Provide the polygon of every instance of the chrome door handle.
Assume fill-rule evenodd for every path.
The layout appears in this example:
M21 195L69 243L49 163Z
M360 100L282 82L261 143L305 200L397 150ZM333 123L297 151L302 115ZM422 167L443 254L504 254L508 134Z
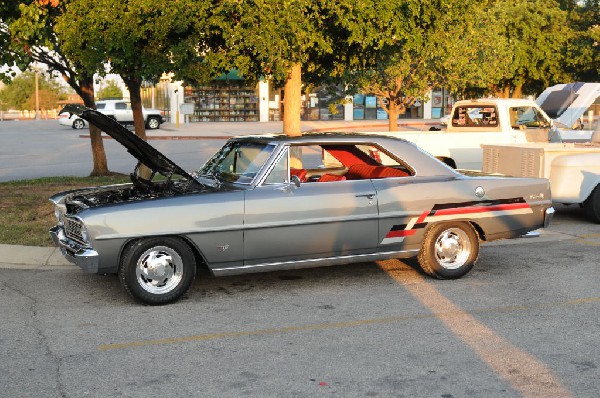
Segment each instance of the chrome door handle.
M370 200L374 199L375 195L374 193L366 193L364 194L356 194L355 197L365 197L369 199Z

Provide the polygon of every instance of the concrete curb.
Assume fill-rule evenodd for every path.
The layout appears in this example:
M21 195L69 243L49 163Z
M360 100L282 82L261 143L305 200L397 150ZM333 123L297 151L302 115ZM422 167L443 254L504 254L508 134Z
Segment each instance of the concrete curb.
M51 267L75 267L64 258L58 248L54 247L41 247L16 245L0 244L0 267L5 268L30 268L34 269L39 268L47 269Z

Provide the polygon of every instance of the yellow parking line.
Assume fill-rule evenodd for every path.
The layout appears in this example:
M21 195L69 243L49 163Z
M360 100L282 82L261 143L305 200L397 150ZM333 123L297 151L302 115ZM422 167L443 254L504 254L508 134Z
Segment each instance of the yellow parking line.
M428 318L435 318L430 314L419 316L404 316L341 322L316 324L277 328L245 331L208 334L174 338L167 338L151 340L144 340L126 343L105 344L98 346L99 350L104 351L145 346L171 344L198 341L202 341L226 338L258 335L277 334L303 331L314 330L320 330L346 328L375 324L395 323L401 321Z
M487 363L489 367L525 397L571 397L572 393L562 386L552 370L532 356L516 347L490 329L442 295L431 283L427 283L422 276L415 272L407 272L405 267L399 266L400 262L396 260L382 262L378 265L392 278L403 285L409 292L425 306L451 331L465 343L473 349L481 359Z
M579 237L575 242L579 244L581 244L593 246L600 246L600 234L584 234L579 236Z

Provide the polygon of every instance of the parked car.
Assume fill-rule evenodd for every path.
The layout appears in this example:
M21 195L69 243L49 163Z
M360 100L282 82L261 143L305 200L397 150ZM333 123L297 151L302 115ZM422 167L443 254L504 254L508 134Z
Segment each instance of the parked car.
M98 112L75 105L69 111L96 125L126 147L138 161L131 183L67 191L53 196L58 223L49 233L67 259L91 273L117 273L126 291L135 299L148 304L162 304L177 300L187 291L195 277L197 265L203 264L215 275L224 275L389 259L415 257L426 273L440 279L460 278L471 270L478 258L480 241L513 238L548 225L553 214L548 180L537 178L504 178L475 173L467 175L457 172L405 140L369 134L307 134L297 137L278 135L243 136L231 139L195 173L189 174L150 145L116 122Z
M130 102L125 100L101 100L96 102L96 106L98 111L116 120L123 125L133 125L133 113ZM166 121L160 110L142 107L142 112L147 129L159 129L161 124ZM75 114L69 112L65 112L66 106L59 114L59 124L71 127L75 129L82 129L87 126L87 122Z
M63 110L59 115L58 121L60 125L72 127L74 129L82 129L88 126L87 121L74 114L67 112Z

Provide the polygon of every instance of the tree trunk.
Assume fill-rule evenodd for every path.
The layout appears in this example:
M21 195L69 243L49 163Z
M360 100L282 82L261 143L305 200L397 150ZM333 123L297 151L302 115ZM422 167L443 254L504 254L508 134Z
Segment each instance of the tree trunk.
M99 128L89 123L90 136L93 160L93 169L90 175L93 176L105 176L110 174L107 164L107 160L102 138L101 131ZM83 100L86 107L94 109L96 108L95 104L94 95L93 77L82 77L80 81L80 90L79 94Z
M141 87L141 79L136 77L127 77L123 79L130 93L130 98L133 115L134 123L135 134L139 137L145 140L147 139L145 129L145 124L143 116L142 108Z
M301 77L301 67L300 62L292 66L287 77L284 88L284 96L283 133L289 136L298 136L302 134L300 121L301 119L301 88L302 84Z
M390 99L388 103L388 107L387 111L389 120L389 131L397 131L399 130L398 125L398 117L400 113L400 111L396 102Z
M519 85L515 86L512 96L512 98L522 98L522 84L517 84Z

